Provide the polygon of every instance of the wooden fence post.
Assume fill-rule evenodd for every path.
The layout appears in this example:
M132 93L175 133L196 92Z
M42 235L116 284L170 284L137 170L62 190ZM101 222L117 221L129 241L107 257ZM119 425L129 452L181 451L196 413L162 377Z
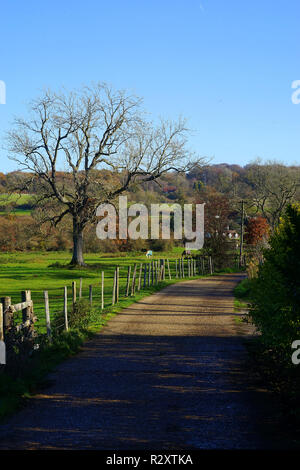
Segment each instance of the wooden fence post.
M126 289L125 296L128 297L129 293L130 284L131 270L131 266L128 266L127 279Z
M164 280L164 260L162 259L160 259L160 281Z
M104 271L102 271L101 280L101 308L103 311L104 307Z
M11 297L6 296L6 297L1 298L1 302L3 306L3 314L4 334L5 336L5 332L7 328L8 329L12 326L13 318L13 313L9 311L9 309L11 305Z
M145 263L144 266L144 275L143 286L145 289L146 285L147 271L147 263Z
M89 302L92 307L93 301L93 285L89 285Z
M141 281L142 273L143 263L140 263L139 275L138 282L138 286L137 290L140 291L141 287Z
M134 267L132 279L131 294L133 296L135 295L135 291L136 277L137 268L137 264L135 264Z
M50 341L52 336L51 327L50 315L49 304L49 300L48 291L44 291L45 310L46 319L47 335Z
M64 312L65 326L65 330L67 331L69 330L68 319L68 295L67 288L65 285L64 290Z
M22 310L22 320L24 324L28 319L29 321L31 320L33 316L32 311L33 313L33 310L31 306L29 306ZM27 291L21 291L21 298L22 302L27 302L31 301L31 291L29 290L25 290Z
M165 277L165 272L164 274L165 268L164 259L161 259L159 262L159 280L162 281L163 281Z
M112 305L116 304L115 303L116 286L116 270L115 268L114 275L113 287L112 298Z
M83 298L82 297L82 280L83 282L82 278L80 278L80 282L79 293L79 299Z
M167 265L169 278L171 280L172 279L171 275L170 266L169 259L165 260L167 261Z
M0 305L0 341L4 341L4 327L3 310L3 306L1 302Z
M76 281L73 281L72 284L72 301L74 307L75 304L77 299L76 290Z
M151 263L148 263L148 279L147 284L148 288L150 286L151 272Z
M117 266L116 271L116 303L120 302L119 301L119 266Z
M182 258L182 278L186 277L185 276L185 271L184 273L185 269L184 262L184 258Z
M10 307L11 303L11 297L7 297L9 296L1 298L1 302L3 305L3 310L5 313L5 309L6 310Z
M178 261L176 258L175 263L175 268L176 278L178 278Z
M155 260L155 283L157 286L158 282L158 262L159 261Z
M151 284L153 287L154 283L154 262L152 259L151 266Z
M212 267L212 259L210 255L209 257L209 262L210 274L212 275L213 274Z

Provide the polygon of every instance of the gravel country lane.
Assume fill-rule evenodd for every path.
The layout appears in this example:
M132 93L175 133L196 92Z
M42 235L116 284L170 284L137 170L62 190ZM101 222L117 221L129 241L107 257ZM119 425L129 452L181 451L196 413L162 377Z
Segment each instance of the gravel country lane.
M196 280L190 280L175 284L130 306L110 320L98 335L84 345L82 352L61 364L49 377L47 388L29 400L28 405L0 427L0 449L101 449L105 450L142 449L179 450L208 449L247 449L286 448L287 444L280 437L274 426L275 403L269 393L261 388L247 369L247 353L244 345L245 339L253 334L253 329L246 324L237 322L238 313L234 312L232 290L244 274L229 274Z

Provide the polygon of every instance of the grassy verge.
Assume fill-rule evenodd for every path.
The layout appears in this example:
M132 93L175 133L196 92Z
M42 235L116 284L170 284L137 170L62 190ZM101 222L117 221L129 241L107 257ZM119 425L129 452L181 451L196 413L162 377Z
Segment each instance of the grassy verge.
M234 307L237 309L246 309L249 307L251 288L251 282L252 281L247 278L245 278L235 287L234 292Z
M25 402L41 388L42 388L47 374L55 368L59 363L75 354L79 352L81 347L86 340L92 337L101 330L102 326L111 318L124 308L129 306L135 302L160 290L169 285L184 281L183 279L164 280L157 285L145 288L134 296L121 298L118 304L106 307L103 312L99 311L96 320L94 319L88 327L84 329L74 329L53 337L52 345L46 342L28 361L21 375L17 377L13 377L5 373L0 374L0 420L4 420L14 412L23 406ZM199 278L198 277L185 279L188 280Z

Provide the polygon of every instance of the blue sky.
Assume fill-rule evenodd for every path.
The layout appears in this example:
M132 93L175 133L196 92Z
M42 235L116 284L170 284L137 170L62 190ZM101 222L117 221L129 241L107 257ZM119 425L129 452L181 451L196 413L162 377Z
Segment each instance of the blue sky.
M57 89L62 86L73 88L96 81L106 81L116 88L127 89L144 98L144 107L156 117L175 118L179 115L184 115L193 131L190 141L191 147L200 155L213 157L213 163L227 162L243 165L256 158L280 160L288 164L299 163L300 137L300 105L291 104L292 82L300 78L300 30L299 26L300 4L299 0L255 0L249 1L231 0L117 0L110 2L99 0L12 1L1 4L0 49L0 80L5 81L7 89L6 104L0 106L0 136L2 147L4 134L10 127L14 116L23 116L26 112L26 104L46 87ZM8 161L6 150L0 150L0 171L6 172L16 168L14 163Z

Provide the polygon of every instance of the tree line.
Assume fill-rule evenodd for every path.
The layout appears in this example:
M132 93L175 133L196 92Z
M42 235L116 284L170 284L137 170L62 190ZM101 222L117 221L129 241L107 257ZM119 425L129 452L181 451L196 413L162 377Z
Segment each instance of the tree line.
M138 98L100 83L91 87L87 87L67 93L47 91L31 103L29 117L16 119L13 127L7 137L7 148L10 158L19 164L20 171L0 175L0 192L5 193L31 194L33 199L25 206L33 211L21 223L29 225L37 224L33 242L37 248L56 249L72 248L72 264L84 265L83 251L91 249L104 249L108 241L96 241L94 233L97 206L105 202L114 202L120 194L127 195L129 202L141 202L148 204L159 202L177 203L181 204L203 202L207 203L206 230L212 244L213 238L221 247L223 234L228 229L240 231L241 222L247 224L253 218L262 217L273 232L288 204L300 200L300 167L271 162L254 161L245 166L224 164L212 164L208 158L196 155L189 149L188 142L189 130L184 119L151 121L142 108L142 101ZM19 204L16 199L12 204L2 198L0 204L3 213L9 214L0 231L3 249L13 249L13 240L20 240L19 220L10 215L11 206ZM16 243L15 249L34 249L30 240ZM110 249L131 249L124 242ZM5 234L11 231L11 242L5 240ZM136 249L141 249L141 241L136 243ZM241 213L241 201L246 212Z

